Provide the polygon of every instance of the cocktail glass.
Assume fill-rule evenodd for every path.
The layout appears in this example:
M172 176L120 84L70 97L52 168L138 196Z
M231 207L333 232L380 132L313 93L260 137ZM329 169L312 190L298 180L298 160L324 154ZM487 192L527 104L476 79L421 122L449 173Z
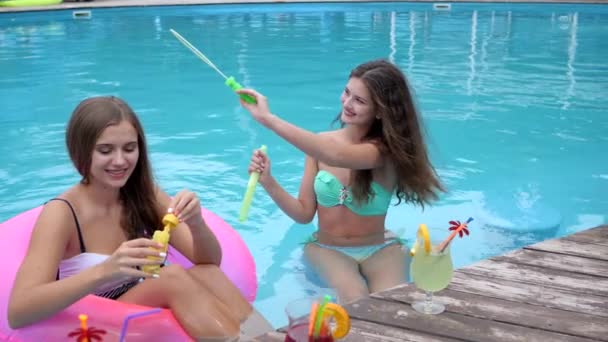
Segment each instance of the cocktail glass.
M309 321L311 310L315 302L318 303L322 301L316 297L306 297L293 300L287 304L285 311L288 318L288 327L286 336L284 342L333 342L334 340L331 335L314 338L313 336L309 336Z
M433 293L442 290L448 286L452 278L453 270L453 266L449 244L443 251L439 251L437 247L441 241L431 241L431 251L428 252L424 249L423 242L417 240L416 253L413 255L411 263L411 272L414 283L417 287L425 292L425 299L421 301L416 301L412 303L412 307L417 311L426 314L439 314L445 310L445 306L433 300Z

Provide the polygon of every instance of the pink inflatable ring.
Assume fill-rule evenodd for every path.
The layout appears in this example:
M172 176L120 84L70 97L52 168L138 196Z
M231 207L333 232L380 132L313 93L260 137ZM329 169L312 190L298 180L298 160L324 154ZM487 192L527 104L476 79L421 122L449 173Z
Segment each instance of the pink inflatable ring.
M0 252L2 263L2 275L0 279L0 341L68 341L77 339L68 337L69 333L80 327L78 317L81 313L88 315L87 325L91 328L106 330L102 336L103 341L116 341L120 340L135 341L188 341L192 340L181 327L174 317L170 310L127 304L92 295L88 295L66 309L43 321L25 328L14 330L9 327L7 317L8 300L15 276L27 250L33 226L42 208L37 207L14 217L0 224ZM251 302L256 298L257 282L255 265L252 255L238 233L217 215L203 208L202 215L210 228L219 240L222 250L222 261L220 267L227 276L241 291L245 298ZM176 250L170 248L168 255L169 262L180 264L188 268L193 264Z

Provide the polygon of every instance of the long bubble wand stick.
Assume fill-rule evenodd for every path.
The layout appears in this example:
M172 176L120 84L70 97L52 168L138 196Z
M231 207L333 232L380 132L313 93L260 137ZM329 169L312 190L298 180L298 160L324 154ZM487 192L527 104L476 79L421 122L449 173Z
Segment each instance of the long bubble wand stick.
M209 58L208 58L194 46L177 32L171 28L170 31L180 42L194 53L198 57L204 62L212 68L220 75L225 79L225 84L230 87L234 91L243 88L232 76L228 77L218 68L213 64ZM255 98L247 94L238 94L245 102L250 103L256 103Z
M250 175L247 187L241 207L239 214L239 221L244 222L247 218L249 210L258 181L259 181L260 173L256 171L252 171ZM262 144L260 150L263 154L267 154L267 146Z

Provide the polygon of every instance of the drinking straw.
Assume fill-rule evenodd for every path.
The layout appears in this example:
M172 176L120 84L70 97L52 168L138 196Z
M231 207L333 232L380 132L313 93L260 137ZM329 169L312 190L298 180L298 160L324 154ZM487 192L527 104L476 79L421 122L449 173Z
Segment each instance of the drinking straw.
M157 308L145 311L136 313L129 315L124 319L119 340L119 342L123 342L125 338L127 329L128 323L131 319L139 318L145 316L161 312L161 308Z
M87 323L88 315L84 314L80 314L79 317L79 318L81 325L81 329L84 334L83 342L90 342L88 341L87 332L88 328L87 327Z
M249 210L253 197L258 181L259 181L260 173L256 171L252 171L250 175L247 187L241 207L239 214L239 221L244 222L247 218ZM260 150L263 154L267 154L267 145L261 145Z
M468 223L469 223L474 220L473 219L472 217L468 217L470 218L465 222L459 225L456 229L452 231L448 238L441 243L438 248L439 252L442 253L451 241L462 229L466 228Z
M80 313L79 318L81 325L81 329L84 331L88 330L87 329L87 322L88 316L85 314L81 314Z
M316 321L317 314L319 306L319 303L316 301L314 301L311 306L311 308L309 316L309 321L308 336L313 336L314 329L314 325Z
M323 312L327 303L331 300L331 296L329 295L325 295L323 299L323 301L317 311L317 313L315 319L315 323L313 335L315 337L319 336L323 316Z
M319 337L323 338L324 337L328 337L330 334L330 329L328 320L330 320L327 318L323 318L322 321L320 330L319 335Z

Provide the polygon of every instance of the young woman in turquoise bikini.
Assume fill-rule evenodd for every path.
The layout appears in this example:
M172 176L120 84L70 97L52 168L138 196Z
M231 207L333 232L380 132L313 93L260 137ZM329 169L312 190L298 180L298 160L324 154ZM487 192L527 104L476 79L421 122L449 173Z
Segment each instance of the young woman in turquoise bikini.
M352 71L341 97L342 109L337 119L343 126L338 130L316 134L298 127L271 113L266 97L252 89L242 89L237 92L256 97L256 105L240 101L256 120L301 150L306 154L305 169L298 197L294 197L285 191L272 176L270 170L270 159L259 151L254 151L249 170L261 172L260 183L283 211L298 223L309 223L317 212L319 227L312 242L307 244L303 253L316 270L337 291L340 302L345 303L407 281L407 255L397 239L384 228L385 216L394 193L400 202L411 202L422 206L437 198L437 194L443 188L429 159L423 137L420 118L417 112L404 75L395 65L382 59L361 64Z

